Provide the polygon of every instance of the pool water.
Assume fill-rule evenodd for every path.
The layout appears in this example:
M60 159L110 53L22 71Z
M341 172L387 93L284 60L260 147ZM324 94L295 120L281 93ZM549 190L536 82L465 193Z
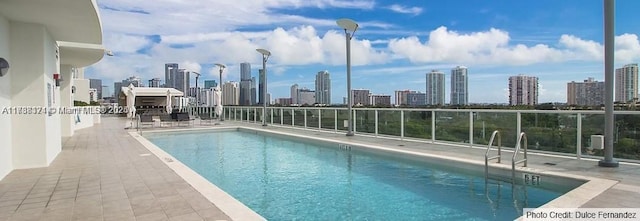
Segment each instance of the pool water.
M269 220L513 220L521 215L523 207L538 207L564 193L527 186L516 186L514 190L511 183L492 180L486 186L484 177L438 169L425 163L388 157L359 150L344 150L335 145L321 144L240 131L210 132L154 133L145 135L150 141L261 215Z

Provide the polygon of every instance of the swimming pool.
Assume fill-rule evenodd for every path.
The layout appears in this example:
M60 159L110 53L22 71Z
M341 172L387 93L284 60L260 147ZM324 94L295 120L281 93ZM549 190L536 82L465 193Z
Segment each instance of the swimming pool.
M332 144L304 142L299 140L242 131L225 131L221 132L204 131L184 133L149 133L144 136L162 149L258 213L270 220L448 220L501 220L518 218L524 207L537 207L563 194L566 190L555 190L518 186L512 190L512 184L491 179L485 190L485 177L467 173L455 173L450 170L422 162Z

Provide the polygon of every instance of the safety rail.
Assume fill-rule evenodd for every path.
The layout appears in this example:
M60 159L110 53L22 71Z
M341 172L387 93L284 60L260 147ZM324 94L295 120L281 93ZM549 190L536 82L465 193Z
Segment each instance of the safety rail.
M515 182L515 168L516 164L523 163L524 163L524 167L527 167L527 137L525 133L523 132L522 131L518 137L517 143L512 158L512 181ZM521 147L524 149L524 155L523 159L517 160L517 156L520 151Z
M496 129L492 134L489 141L486 152L485 153L485 179L488 178L488 164L489 160L497 159L497 163L501 163L501 147L502 145L500 132ZM498 155L493 156L489 157L490 151L492 147L496 137L499 139L497 139Z

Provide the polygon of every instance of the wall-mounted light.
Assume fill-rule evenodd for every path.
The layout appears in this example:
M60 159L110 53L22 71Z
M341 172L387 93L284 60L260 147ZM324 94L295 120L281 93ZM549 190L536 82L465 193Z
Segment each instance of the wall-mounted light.
M56 86L60 86L60 82L63 81L63 80L60 74L56 73L53 75L54 81L55 79L55 84Z
M10 66L9 65L8 61L5 59L0 57L0 77L1 77L7 74Z

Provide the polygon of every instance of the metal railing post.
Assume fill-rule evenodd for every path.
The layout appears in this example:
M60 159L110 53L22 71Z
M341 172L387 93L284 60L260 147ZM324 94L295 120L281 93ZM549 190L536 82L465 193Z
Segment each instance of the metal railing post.
M318 109L318 129L320 130L322 127L321 122L322 116L321 112L322 114L322 109Z
M283 121L284 115L283 117L284 112L284 108L281 108L280 111L280 124L283 125Z
M304 113L304 128L307 129L307 109L303 109Z
M405 139L404 138L404 134L405 130L404 125L404 110L401 110L401 114L400 116L401 120L400 124L401 122L401 131L400 136L401 134L401 140Z
M431 133L431 137L432 143L435 143L436 137L436 112L434 111L430 111L432 112L432 116Z
M337 109L334 109L334 130L337 134L338 128L338 122L337 124L338 120Z
M581 113L577 113L577 118L576 139L577 137L576 144L576 155L577 159L581 159L582 138L582 115Z
M353 126L352 124L353 132L356 133L357 131L357 125L356 127L357 123L356 123L357 121L357 117L356 119L357 114L355 113L358 111L354 110L353 111Z
M474 130L473 125L473 111L470 111L469 114L469 146L472 147L474 142L473 139L473 134Z
M375 118L374 116L375 122L375 136L377 137L379 132L378 129L379 123L378 114L378 110L375 110Z
M291 110L291 126L294 127L295 125L295 111L293 108L289 110Z

